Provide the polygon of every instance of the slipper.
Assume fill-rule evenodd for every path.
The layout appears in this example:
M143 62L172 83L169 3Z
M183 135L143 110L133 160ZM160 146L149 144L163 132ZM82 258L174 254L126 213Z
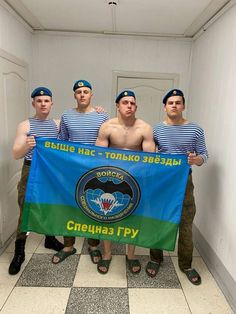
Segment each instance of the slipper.
M145 270L148 276L154 278L157 274L159 270L160 266L160 263L152 261L149 261L146 266ZM152 273L148 272L151 271L152 271Z
M111 260L112 260L112 258L108 260L105 260L103 259L99 260L98 264L97 262L97 271L101 274L106 274L108 272ZM103 267L107 270L104 270L104 271L99 268L99 267Z
M88 250L91 260L93 264L98 264L99 260L103 259L102 258L102 255L100 251L100 250L97 249L93 250L90 248L88 248ZM99 258L98 262L97 260L96 262L95 258Z
M141 265L138 259L128 259L127 255L126 257L126 261L129 269L132 274L136 274L140 273L141 269ZM135 266L136 267L138 267L140 268L136 271L134 271Z
M186 275L190 282L195 285L200 285L201 283L201 278L197 271L195 269L191 268L191 269L182 270Z
M65 260L67 257L76 253L76 249L74 247L73 250L68 252L66 252L62 250L57 253L53 255L52 262L53 264L57 264ZM59 261L58 262L54 262L54 256L59 258Z

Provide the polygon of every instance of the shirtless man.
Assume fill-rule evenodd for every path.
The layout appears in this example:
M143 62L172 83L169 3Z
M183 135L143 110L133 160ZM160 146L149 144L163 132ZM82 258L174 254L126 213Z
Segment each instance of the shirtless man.
M98 146L140 151L155 152L155 144L153 138L153 132L151 126L142 120L134 117L137 109L135 93L129 90L125 90L118 95L116 99L116 104L118 113L117 117L109 120L102 125L100 129L96 144ZM98 273L105 274L108 272L110 263L112 258L111 253L111 241L104 240L104 254L102 259L98 262L97 267ZM135 258L135 245L128 245L128 255L125 257L130 270L134 274L140 273L141 265L138 259Z

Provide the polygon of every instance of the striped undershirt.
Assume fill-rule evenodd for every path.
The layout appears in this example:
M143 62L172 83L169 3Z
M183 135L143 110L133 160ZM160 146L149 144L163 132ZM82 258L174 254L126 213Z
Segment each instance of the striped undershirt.
M37 118L29 118L30 128L28 135L35 135L36 137L40 137L57 138L58 133L58 129L56 124L54 120L52 119L41 120ZM31 150L25 155L25 159L30 161L32 160L32 156L33 150Z
M168 125L162 122L156 125L153 129L154 139L158 147L158 151L162 153L177 154L186 154L189 152L194 152L202 157L205 163L208 157L208 154L205 142L204 132L202 128L196 124L190 122L186 124L180 125Z
M107 113L97 113L96 111L85 113L81 113L77 111L77 110L73 108L68 110L63 113L61 120L60 129L59 133L58 138L62 140L67 140L75 142L79 142L85 144L90 144L94 145L98 136L99 129L102 124L108 119Z

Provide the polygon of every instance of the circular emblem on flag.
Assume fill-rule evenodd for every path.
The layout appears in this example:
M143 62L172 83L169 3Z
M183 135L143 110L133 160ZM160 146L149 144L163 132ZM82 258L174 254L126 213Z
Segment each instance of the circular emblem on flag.
M110 223L122 220L123 219L133 213L139 203L141 194L139 186L134 177L124 170L117 167L98 167L89 171L82 176L77 183L75 194L76 201L80 209L89 217L97 221Z

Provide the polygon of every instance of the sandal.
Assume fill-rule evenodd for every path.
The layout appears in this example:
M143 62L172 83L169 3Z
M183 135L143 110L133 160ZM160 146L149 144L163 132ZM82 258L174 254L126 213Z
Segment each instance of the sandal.
M112 258L108 260L100 259L98 263L97 264L97 271L101 274L106 274L109 270L109 268ZM100 267L104 267L105 269L106 270L101 270Z
M102 258L102 255L100 251L100 250L97 249L93 250L90 248L88 248L88 250L91 260L93 264L98 264L99 260L103 259ZM96 258L98 258L97 262L96 259Z
M60 263L66 259L67 257L76 253L76 249L74 247L73 250L68 252L66 252L62 250L57 253L53 255L52 262L54 264L56 264ZM56 262L54 261L54 257L57 257L59 260Z
M132 274L136 274L140 273L141 269L141 265L138 259L128 259L127 255L126 257L126 261L129 269ZM134 270L135 267L139 267L139 269L135 271Z
M190 269L182 270L186 275L190 282L195 285L200 285L201 283L201 278L197 271L195 269L191 268Z
M149 261L146 266L145 270L148 276L154 278L157 274L159 270L160 266L160 263L152 261ZM150 272L151 271L153 272Z

